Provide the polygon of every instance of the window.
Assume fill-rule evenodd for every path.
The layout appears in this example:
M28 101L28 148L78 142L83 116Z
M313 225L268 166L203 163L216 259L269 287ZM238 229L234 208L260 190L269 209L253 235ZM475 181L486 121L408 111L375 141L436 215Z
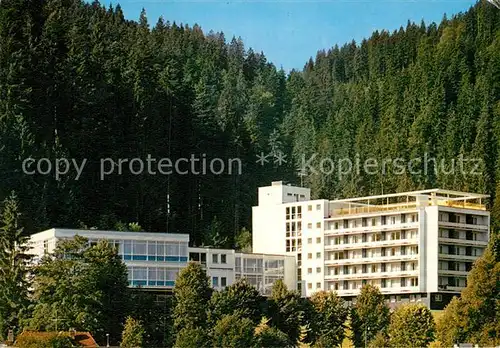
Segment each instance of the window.
M321 252L317 252L316 255L316 259L320 259L321 257Z
M312 244L312 238L308 238L308 244Z
M367 218L362 218L362 227L366 227L367 225Z
M401 214L401 223L406 223L406 214Z
M318 282L316 284L316 289L320 289L321 288L321 284L322 283Z
M290 218L290 207L286 207L286 219L289 220Z
M308 259L312 259L312 253L308 253Z
M226 254L221 254L221 262L222 264L226 264L227 263Z
M339 229L339 224L340 223L336 222L334 224L334 229L337 230Z
M308 274L312 274L312 268L308 268L307 272Z
M309 288L307 289L312 289L312 283L308 283L307 287Z
M371 224L372 226L376 226L376 219L374 218L372 218Z
M382 216L381 219L381 223L382 225L386 225L386 216Z
M343 228L348 228L349 226L348 220L343 220Z
M213 277L212 279L212 283L213 287L217 287L219 286L218 277Z
M212 257L212 262L214 263L218 263L218 254L213 254Z
M308 211L312 211L312 205L308 205Z
M321 267L317 267L316 269L316 273L321 273Z
M299 206L297 208L297 218L300 219L301 217L301 208L303 207Z
M312 223L308 223L308 229L312 229Z
M317 222L316 224L316 228L321 228L321 222Z
M227 285L227 278L225 277L221 277L221 286L224 287Z
M318 211L321 210L321 204L317 204L316 206L316 210Z
M316 243L319 244L321 243L321 237L317 237L316 239Z

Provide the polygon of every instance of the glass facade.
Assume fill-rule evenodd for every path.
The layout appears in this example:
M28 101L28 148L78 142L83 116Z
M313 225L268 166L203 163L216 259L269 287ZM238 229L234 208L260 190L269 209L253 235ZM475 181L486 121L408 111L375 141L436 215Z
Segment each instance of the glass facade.
M173 287L180 268L184 266L179 263L184 263L188 261L188 243L176 241L156 241L134 240L108 240L108 242L116 248L120 257L124 260L127 265L129 287ZM97 243L99 239L89 239L89 243ZM137 261L140 266L136 265L131 265L128 263ZM164 266L157 263L164 263Z
M128 279L129 285L135 287L139 286L158 287L174 286L176 277L180 270L179 268L172 268L157 266L159 267L141 266L127 266L128 275Z
M270 256L263 255L257 256L252 256L249 254L245 254L244 257L235 256L235 279L246 278L250 284L257 288L263 295L270 295L273 283L280 279L284 279L284 269L285 267L283 259L277 259Z
M187 242L161 241L128 240L110 240L109 242L115 246L118 250L118 254L126 261L149 261L172 262L187 262L188 258L188 246ZM97 238L96 240L89 240L90 243L97 242Z

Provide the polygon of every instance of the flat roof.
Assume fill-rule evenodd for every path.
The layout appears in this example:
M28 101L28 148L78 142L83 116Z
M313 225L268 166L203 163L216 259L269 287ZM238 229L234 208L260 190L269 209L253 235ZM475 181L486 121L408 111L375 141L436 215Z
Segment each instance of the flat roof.
M91 229L87 230L83 229L56 228L55 228L50 229L33 234L30 236L32 237L46 233L53 232L55 237L57 237L57 232L62 232L63 234L76 235L96 235L96 237L107 235L114 235L116 236L133 238L142 237L153 239L160 237L161 238L174 238L185 239L189 240L189 234L172 233L160 232L143 232L125 231L103 230L95 230Z
M488 198L491 196L484 194L463 192L459 191L448 190L435 188L436 189L431 189L388 194L382 195L368 196L334 200L330 200L330 203L334 203L351 202L373 200L388 198L409 196L407 197L415 197L425 195L432 197L440 198L448 200L464 200L481 199Z

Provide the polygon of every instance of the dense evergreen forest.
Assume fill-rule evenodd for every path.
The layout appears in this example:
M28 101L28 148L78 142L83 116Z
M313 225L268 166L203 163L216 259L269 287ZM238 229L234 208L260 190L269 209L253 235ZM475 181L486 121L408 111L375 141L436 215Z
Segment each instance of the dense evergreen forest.
M222 33L203 33L200 27L175 24L162 19L151 25L144 11L137 22L126 20L119 6L106 8L97 2L87 3L77 0L2 0L0 4L0 200L15 192L20 199L26 234L52 227L81 227L114 228L118 222L138 222L145 230L190 233L195 244L202 244L206 233L217 229L229 247L237 230L250 226L251 206L256 204L257 187L279 179L311 186L316 197L333 198L433 187L483 192L492 195L490 206L500 212L500 199L495 201L496 186L500 187L500 11L483 1L463 13L434 25L409 23L396 32L374 32L369 39L320 52L299 71L285 72L266 61L265 55L245 48L241 39L226 39ZM299 178L297 170L303 156L309 157L316 152L319 158L401 158L407 160L427 155L448 162L461 156L482 159L481 175L435 173L398 175L390 172L373 175L355 172L344 176L309 173ZM204 155L208 158L241 158L243 175L135 175L129 171L100 180L100 158L147 158L149 153L154 158L177 158ZM78 181L73 171L57 180L53 175L27 175L21 170L25 158L64 158L89 161ZM287 165L255 163L258 153L286 153Z

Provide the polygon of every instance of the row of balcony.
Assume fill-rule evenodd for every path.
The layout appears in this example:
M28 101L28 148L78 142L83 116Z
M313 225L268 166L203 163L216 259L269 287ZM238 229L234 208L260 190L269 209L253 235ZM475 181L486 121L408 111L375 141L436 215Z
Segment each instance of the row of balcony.
M382 294L392 294L413 293L420 292L420 290L418 286L410 286L408 287L393 287L379 288ZM339 296L355 296L359 294L361 289L362 288L354 289L350 289L344 290L340 287L339 290L335 290Z
M325 280L341 280L339 281L348 280L373 279L379 279L396 278L418 276L418 270L399 270L401 271L383 272L367 273L345 274L331 275L333 274L325 275Z
M329 251L332 250L346 250L361 249L374 248L378 248L386 246L395 246L414 245L418 245L419 240L415 238L413 239L397 239L393 240L371 241L354 243L342 244L325 244L325 250Z
M349 227L345 228L341 226L337 229L327 229L325 225L325 235L333 235L340 234L344 235L366 233L370 233L388 231L399 231L413 229L418 229L418 222L411 222L413 223L393 224L382 225L370 226L365 226Z
M378 256L362 258L348 259L336 259L338 260L331 259L327 259L324 261L325 265L349 265L364 264L368 264L386 262L391 262L411 260L417 260L419 256L418 254L410 254L408 255L404 255L382 256Z

